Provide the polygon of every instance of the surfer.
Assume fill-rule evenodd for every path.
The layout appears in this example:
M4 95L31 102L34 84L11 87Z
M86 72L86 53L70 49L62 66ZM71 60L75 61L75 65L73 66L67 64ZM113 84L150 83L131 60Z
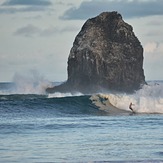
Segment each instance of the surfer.
M134 112L132 106L133 105L135 104L132 104L132 101L129 106L129 109L133 112Z

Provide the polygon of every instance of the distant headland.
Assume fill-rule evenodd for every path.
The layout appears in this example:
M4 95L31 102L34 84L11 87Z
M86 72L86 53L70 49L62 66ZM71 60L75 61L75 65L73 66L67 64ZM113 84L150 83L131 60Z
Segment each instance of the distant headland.
M87 20L84 24L81 30L76 37L70 52L68 59L68 78L66 82L58 86L52 88L48 88L45 90L49 93L60 92L76 92L89 93L98 92L103 90L107 90L125 92L132 92L135 90L140 89L140 87L146 83L144 74L143 65L143 48L137 37L134 34L132 26L128 24L124 21L119 13L114 11L115 12L104 12L97 16L93 18Z

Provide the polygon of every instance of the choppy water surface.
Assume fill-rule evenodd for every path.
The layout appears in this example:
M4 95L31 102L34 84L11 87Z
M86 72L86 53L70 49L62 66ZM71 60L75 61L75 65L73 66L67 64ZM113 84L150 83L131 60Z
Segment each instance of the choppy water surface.
M136 114L121 114L113 115L108 112L99 110L97 106L93 104L88 95L65 97L54 97L48 98L48 95L24 94L6 94L2 93L0 96L0 162L36 162L110 162L114 161L127 162L161 162L163 159L163 114L150 114L146 113Z

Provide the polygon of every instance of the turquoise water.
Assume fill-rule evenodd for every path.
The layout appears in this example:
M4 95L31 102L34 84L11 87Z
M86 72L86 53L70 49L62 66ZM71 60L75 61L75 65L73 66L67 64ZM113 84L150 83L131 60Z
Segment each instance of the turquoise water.
M48 95L44 95L28 94L24 95L20 94L13 94L7 95L3 93L0 96L0 162L7 163L14 162L18 163L25 162L113 162L161 162L163 159L163 114L139 114L113 115L99 110L98 107L93 104L88 95L65 97L56 97L48 98Z

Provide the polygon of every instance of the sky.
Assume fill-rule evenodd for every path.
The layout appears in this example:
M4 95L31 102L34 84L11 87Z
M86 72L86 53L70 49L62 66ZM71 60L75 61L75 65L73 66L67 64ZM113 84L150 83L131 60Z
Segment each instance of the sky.
M35 72L39 73L42 76L49 81L65 81L67 78L67 62L71 47L72 48L74 39L87 19L94 17L105 11L118 11L122 16L125 22L133 26L133 30L144 48L144 66L143 64L146 80L163 80L163 4L163 0L1 0L0 3L0 82L8 82L13 81L18 74L29 74Z

